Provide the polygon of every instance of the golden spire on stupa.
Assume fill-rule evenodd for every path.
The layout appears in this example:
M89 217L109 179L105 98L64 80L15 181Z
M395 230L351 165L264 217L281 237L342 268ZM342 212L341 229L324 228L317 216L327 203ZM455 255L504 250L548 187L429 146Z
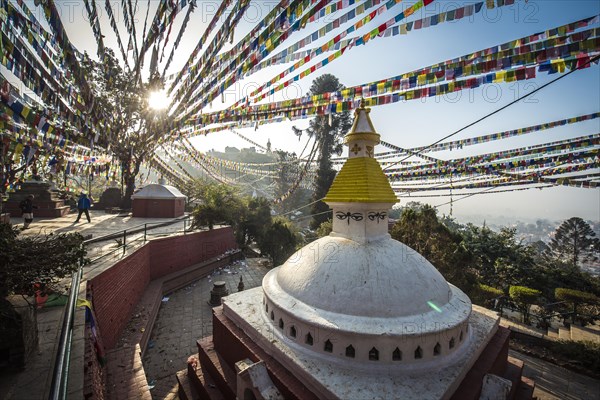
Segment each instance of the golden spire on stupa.
M375 130L369 116L370 108L364 107L362 103L354 112L354 120L351 130L346 136L344 142L349 148L349 157L337 175L323 201L330 203L359 202L370 203L389 203L396 204L398 200L390 184L379 163L374 157L374 148L380 141L380 136Z

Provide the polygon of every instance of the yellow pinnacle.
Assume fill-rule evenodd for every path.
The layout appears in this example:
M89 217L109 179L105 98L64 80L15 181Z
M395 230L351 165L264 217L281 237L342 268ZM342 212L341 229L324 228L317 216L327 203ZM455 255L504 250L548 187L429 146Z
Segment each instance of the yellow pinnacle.
M391 186L378 161L374 157L374 146L379 143L380 136L375 130L369 116L370 109L361 105L355 112L355 118L351 129L345 138L345 144L349 146L350 152L354 152L355 157L348 158L332 184L324 200L328 203L352 202L377 203L390 203L395 204L398 200ZM361 156L356 156L364 147L368 150Z

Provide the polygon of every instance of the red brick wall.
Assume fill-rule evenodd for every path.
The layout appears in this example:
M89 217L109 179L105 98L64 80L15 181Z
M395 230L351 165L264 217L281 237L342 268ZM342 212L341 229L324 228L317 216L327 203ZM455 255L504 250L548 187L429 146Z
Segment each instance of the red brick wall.
M88 282L88 290L93 292L93 304L98 323L103 333L102 338L106 348L110 349L115 346L122 331L128 323L131 314L144 292L146 287L150 280L149 267L149 246L146 245L120 261Z
M212 230L153 240L135 252L117 263L88 282L88 290L93 293L93 304L99 327L102 331L102 338L106 349L114 348L123 330L127 324L135 307L143 295L147 285L150 281L183 269L221 254L227 249L236 248L233 231L230 227L226 227Z
M183 236L169 237L152 241L150 248L150 280L156 279L219 255L228 249L237 248L233 234L233 230L229 227L200 232Z
M132 206L133 217L160 218L175 218L184 215L185 199L181 198L175 199L133 199Z

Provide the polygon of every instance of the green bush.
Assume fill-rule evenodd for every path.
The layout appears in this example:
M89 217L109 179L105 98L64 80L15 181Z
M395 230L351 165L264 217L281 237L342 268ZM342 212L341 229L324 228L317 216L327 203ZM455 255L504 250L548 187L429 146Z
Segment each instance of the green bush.
M494 288L490 286L482 284L478 284L473 292L472 301L476 304L487 307L491 306L490 302L495 299L501 297L503 294L502 290Z
M511 286L509 289L509 293L510 297L515 303L518 309L522 314L524 323L529 323L529 311L530 305L535 304L538 300L541 295L541 291L522 286Z
M526 353L561 366L596 378L600 378L600 343L585 341L580 342L560 340L558 341L549 340L523 334L513 332L510 339L512 348L518 351Z
M566 341L560 340L562 341L553 342L550 346L550 350L555 354L559 354L571 360L575 361L582 366L592 371L596 375L600 374L600 343L598 343L587 341L582 342Z
M509 289L509 294L511 299L517 303L529 305L534 304L538 299L541 295L541 291L522 286L511 286Z
M600 303L600 298L592 293L566 288L555 288L555 297L558 301L562 301L572 305L571 316L571 322L577 322L584 326L593 322L597 318L593 315L597 315L597 309L596 305ZM583 306L587 304L588 306Z
M592 293L572 289L564 288L555 288L555 298L559 301L563 301L576 304L596 304L600 302L600 298Z

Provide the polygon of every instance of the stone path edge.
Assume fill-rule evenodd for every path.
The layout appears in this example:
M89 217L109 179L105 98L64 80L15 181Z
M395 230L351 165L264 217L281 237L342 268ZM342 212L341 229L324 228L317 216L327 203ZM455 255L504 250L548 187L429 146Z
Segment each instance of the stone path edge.
M108 363L106 384L107 392L110 392L114 384L111 380L115 376L109 371L111 359L123 359L130 360L132 365L121 372L129 372L129 376L121 377L132 383L131 388L139 394L146 391L150 394L142 365L134 366L134 361L143 358L163 296L186 286L206 276L214 270L242 258L242 253L239 249L225 256L221 255L153 280L147 285L144 294L140 300L136 309L143 304L151 311L148 315L142 330L137 332L137 338L129 346L117 347L107 352ZM79 379L70 381L80 390L87 385L75 384ZM87 337L87 331L84 335L84 329L79 329L79 335ZM83 323L86 331L90 327ZM78 352L81 356L82 361L84 352ZM74 395L74 391L70 388L69 392ZM146 397L145 392L141 397ZM121 354L125 351L129 354ZM82 362L87 364L88 360Z

